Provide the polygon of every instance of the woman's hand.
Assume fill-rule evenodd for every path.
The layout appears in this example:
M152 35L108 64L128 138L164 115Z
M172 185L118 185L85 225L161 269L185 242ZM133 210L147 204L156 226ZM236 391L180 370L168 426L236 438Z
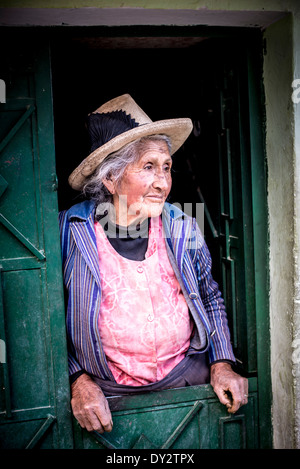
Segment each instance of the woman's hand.
M211 384L221 403L227 406L229 413L234 413L243 405L247 404L248 400L248 380L235 373L232 369L230 364L222 362L216 363L211 366Z
M81 374L71 386L72 399L71 397L71 405L74 416L78 421L82 428L85 428L89 431L96 431L102 434L104 431L111 432L113 425L112 418L107 399L105 397L99 386L86 374Z

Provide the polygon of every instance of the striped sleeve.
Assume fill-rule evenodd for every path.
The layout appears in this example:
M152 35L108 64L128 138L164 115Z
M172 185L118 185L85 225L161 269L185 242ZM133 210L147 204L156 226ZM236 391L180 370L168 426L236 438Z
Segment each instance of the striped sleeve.
M70 252L70 233L68 219L67 215L67 211L63 211L59 213L59 223L61 242L62 262L63 274L65 290L68 292L69 286L69 280L71 276L71 271L72 269L70 260L72 256L72 252ZM69 374L70 376L77 372L82 370L82 368L79 364L75 357L75 353L72 350L72 342L68 335L68 362Z
M209 355L210 363L220 360L229 360L235 363L235 360L230 339L230 335L224 301L220 292L218 284L214 280L211 273L212 263L211 256L207 246L199 229L197 227L198 237L198 246L196 258L196 268L198 279L199 290L203 305L211 325L212 332L209 350Z

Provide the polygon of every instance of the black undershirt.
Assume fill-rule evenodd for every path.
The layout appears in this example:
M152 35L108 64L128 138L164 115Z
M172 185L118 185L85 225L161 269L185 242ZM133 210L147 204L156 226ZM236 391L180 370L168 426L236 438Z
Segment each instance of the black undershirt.
M145 259L145 254L147 250L148 246L149 219L144 220L142 223L129 225L128 227L117 225L108 220L104 225L100 222L103 217L100 217L95 219L101 223L107 238L114 249L122 256L130 260L141 261Z

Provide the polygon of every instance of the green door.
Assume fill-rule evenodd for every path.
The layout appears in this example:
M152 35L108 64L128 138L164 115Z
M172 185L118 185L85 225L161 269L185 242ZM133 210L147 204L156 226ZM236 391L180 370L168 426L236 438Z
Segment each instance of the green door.
M37 41L27 42L23 34L14 48L11 36L1 43L12 44L1 57L1 77L6 83L6 104L0 104L1 123L0 130L0 335L1 342L0 387L0 448L72 448L72 436L69 406L69 389L67 368L63 297L59 240L57 224L57 203L53 132L51 86L48 48L41 45L36 46Z
M259 448L257 414L257 389L256 382L252 377L249 381L249 402L234 415L229 415L225 407L219 402L210 385L195 386L175 389L141 395L108 398L114 423L113 429L111 433L98 434L97 432L90 433L82 429L75 423L74 428L75 448L94 449L150 449L174 451L178 450L207 449L252 449Z
M218 401L210 385L172 390L138 396L109 398L114 420L114 430L109 434L87 433L71 418L66 349L63 293L58 226L57 185L55 164L49 51L41 40L37 48L37 34L33 32L33 41L26 42L20 35L16 47L11 46L2 60L3 72L0 77L6 81L7 103L0 105L1 116L0 141L0 223L1 250L0 273L0 356L1 360L0 423L0 445L5 448L71 448L74 444L75 448L124 449L139 448L175 450L179 449L250 448L266 447L270 445L268 361L262 354L268 326L265 298L266 243L264 178L258 86L256 80L255 60L238 50L230 41L222 50L219 39L201 50L161 51L159 57L183 61L177 72L178 85L185 89L184 101L188 102L195 122L200 121L202 130L199 141L196 124L190 146L185 147L178 173L187 175L184 199L174 196L174 202L206 202L205 236L213 255L216 276L224 291L234 348L241 372L249 377L249 403L231 416ZM56 112L56 150L58 175L68 174L83 154L73 131L86 113L86 103L94 103L103 59L114 62L115 54L125 55L128 68L148 66L143 51L88 54L60 38L54 56L54 108ZM111 97L124 92L124 86L131 85L145 102L138 101L151 117L151 93L146 94L128 75L128 83L115 84L108 75L102 78L101 88ZM172 102L174 98L166 75L166 83L158 82L153 93ZM90 75L82 73L86 65L101 68L90 73L97 78L97 86L90 81ZM200 57L207 74L197 76L198 64L194 57ZM59 178L62 206L67 189L63 178ZM188 87L191 75L197 87ZM182 114L177 102L173 112ZM254 43L250 37L251 49L254 56ZM158 57L155 51L150 51L154 59ZM185 198L189 190L192 199ZM104 101L103 94L98 99Z

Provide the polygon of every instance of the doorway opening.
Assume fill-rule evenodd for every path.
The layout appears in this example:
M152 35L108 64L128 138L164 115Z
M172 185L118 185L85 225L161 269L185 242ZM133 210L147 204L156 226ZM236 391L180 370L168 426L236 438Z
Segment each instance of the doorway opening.
M213 259L213 276L219 284L225 300L238 372L247 376L256 376L256 329L254 301L247 293L249 284L253 284L253 246L244 244L252 235L251 172L247 147L249 140L247 77L247 68L241 44L231 39L204 37L85 37L80 36L55 41L52 47L52 58L56 152L59 189L58 193L59 209L63 210L82 200L80 195L68 186L67 180L72 171L89 153L89 144L85 127L85 120L88 114L107 101L128 92L153 121L181 117L190 117L194 125L192 133L181 149L174 156L173 183L169 201L189 210L189 214L198 217L203 203L205 211L204 223L201 227Z

